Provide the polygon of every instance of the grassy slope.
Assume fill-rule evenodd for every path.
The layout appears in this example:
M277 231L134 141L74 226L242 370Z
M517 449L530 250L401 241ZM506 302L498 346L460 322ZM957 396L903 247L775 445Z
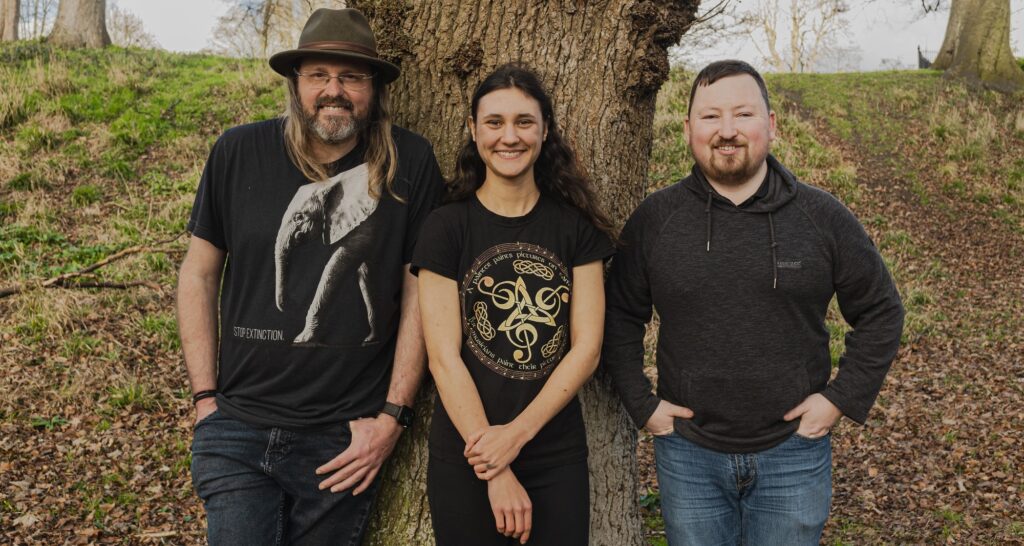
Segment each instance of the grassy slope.
M928 72L771 77L782 133L774 152L803 178L828 189L846 201L865 222L894 270L909 311L906 343L868 428L842 425L836 435L836 500L826 540L837 543L988 541L1022 540L1021 485L1013 469L1020 467L1021 414L1020 328L1010 320L1022 312L1012 272L1020 267L1024 167L1024 112L1008 98L969 92ZM41 289L0 300L0 474L0 534L12 544L74 540L199 542L202 513L188 482L189 409L172 316L174 272L185 242L177 239L163 252L134 255L98 271L98 281L150 280L162 287L124 290ZM117 49L63 53L32 43L0 47L0 288L15 282L29 283L81 267L122 248L170 239L182 231L211 140L227 126L273 116L279 111L280 87L261 63ZM690 163L682 136L688 76L676 73L659 98L651 187L660 187L687 173ZM845 326L832 320L834 355L840 353Z
M176 531L197 541L201 511L188 482L189 447L188 394L178 352L172 289L185 242L183 237L163 247L169 252L136 254L100 270L95 280L114 282L140 279L154 282L160 289L100 290L35 289L0 301L0 360L5 371L0 378L0 534L4 543L60 543L77 535L91 541L110 536L121 542L139 542L145 532ZM37 44L21 43L0 47L0 211L0 289L15 282L28 283L78 269L120 249L172 239L183 231L203 163L214 138L227 126L274 116L280 109L281 87L261 63L128 50L58 52ZM166 543L183 543L183 536L170 536Z

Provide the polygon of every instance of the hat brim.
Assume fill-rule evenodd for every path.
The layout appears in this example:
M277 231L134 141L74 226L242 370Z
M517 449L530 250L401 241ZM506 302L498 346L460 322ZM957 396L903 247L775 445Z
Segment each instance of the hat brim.
M400 74L400 67L381 59L347 51L316 49L297 49L277 53L270 57L268 61L271 68L280 75L290 77L294 75L293 68L301 58L310 57L324 57L361 62L371 65L380 77L381 83L387 84L397 79Z

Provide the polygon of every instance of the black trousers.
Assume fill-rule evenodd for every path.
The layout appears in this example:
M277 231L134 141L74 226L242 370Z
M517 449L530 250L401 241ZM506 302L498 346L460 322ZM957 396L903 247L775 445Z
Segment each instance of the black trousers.
M468 463L454 464L431 457L428 464L427 492L437 546L506 546L519 545L518 540L498 533L487 493L487 483L477 478ZM533 507L532 530L526 546L587 546L589 537L589 479L587 462L582 462L516 473L517 478L526 490Z

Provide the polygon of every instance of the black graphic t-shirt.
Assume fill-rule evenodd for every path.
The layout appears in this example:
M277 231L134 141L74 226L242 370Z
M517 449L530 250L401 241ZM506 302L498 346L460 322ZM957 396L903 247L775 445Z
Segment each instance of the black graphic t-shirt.
M378 201L368 195L368 169L364 160L365 148L359 146L331 166L336 175L326 181L310 183L287 157L283 136L283 121L278 119L233 128L219 138L207 160L187 230L227 252L220 303L221 323L218 380L218 407L231 416L250 423L304 430L376 413L385 400L395 348L404 264L409 263L422 222L439 200L445 186L430 144L421 137L398 127L392 131L399 156L394 188L404 203L385 193Z
M569 349L573 267L610 257L614 250L608 238L576 210L543 195L527 216L511 218L491 213L475 197L440 207L427 218L413 257L413 270L426 269L458 282L463 338L462 358L474 380L490 424L506 424L520 414L537 395L550 375ZM579 403L576 397L523 448L512 467L521 469L575 462L586 458L586 437ZM431 455L450 462L465 462L463 440L437 397L430 439Z

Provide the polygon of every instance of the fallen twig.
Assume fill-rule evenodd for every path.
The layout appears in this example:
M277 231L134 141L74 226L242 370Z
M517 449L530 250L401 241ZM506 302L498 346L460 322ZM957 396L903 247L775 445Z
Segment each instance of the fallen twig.
M125 289L138 286L145 286L157 290L162 289L159 285L151 281L106 282L102 281L81 281L76 279L87 275L105 266L131 255L142 253L166 252L170 249L160 248L181 238L182 233L178 233L175 237L158 242L154 245L137 245L123 249L79 270L55 276L38 283L20 283L4 288L0 288L0 299L23 292L34 286L45 288L57 287L66 288L104 288Z

